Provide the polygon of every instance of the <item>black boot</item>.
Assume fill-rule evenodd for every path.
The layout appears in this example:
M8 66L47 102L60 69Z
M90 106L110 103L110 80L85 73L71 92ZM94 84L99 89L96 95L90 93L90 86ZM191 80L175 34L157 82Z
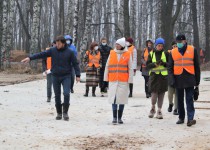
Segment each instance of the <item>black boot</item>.
M95 97L96 97L95 93L96 89L96 87L92 87L92 96Z
M150 97L149 93L146 93L146 98L149 98Z
M51 97L47 97L47 102L51 102Z
M123 112L122 110L118 110L118 122L119 124L123 124L123 121L121 120Z
M62 118L62 105L61 104L59 105L55 105L57 113L56 120L61 120Z
M63 116L64 120L68 121L69 120L68 111L69 108L69 104L63 104Z
M117 110L113 110L113 119L112 124L115 124L113 125L117 124Z
M132 96L133 92L133 84L131 83L130 82L129 87L130 90L129 97L134 97Z
M168 112L172 112L173 104L169 104L168 111Z
M179 115L178 110L176 109L174 109L173 114L175 115Z
M86 97L88 97L89 90L89 86L86 86L86 93L83 95Z

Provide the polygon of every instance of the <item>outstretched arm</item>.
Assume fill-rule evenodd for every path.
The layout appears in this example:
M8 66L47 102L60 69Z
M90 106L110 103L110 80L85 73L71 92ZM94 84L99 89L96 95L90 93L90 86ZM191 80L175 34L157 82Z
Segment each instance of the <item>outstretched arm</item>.
M30 62L32 60L44 58L49 57L51 56L52 50L51 49L46 51L45 51L38 53L37 53L26 58L21 61L21 62L26 63Z

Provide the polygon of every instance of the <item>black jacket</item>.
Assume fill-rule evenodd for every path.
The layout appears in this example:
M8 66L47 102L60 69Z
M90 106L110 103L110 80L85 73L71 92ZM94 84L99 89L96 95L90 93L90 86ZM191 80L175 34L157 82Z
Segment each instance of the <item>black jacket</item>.
M150 92L161 93L166 92L168 89L168 80L167 76L163 76L160 72L160 74L157 74L153 72L150 74L149 81L149 88ZM153 56L154 58L154 54L151 56L149 53L148 59L146 63L147 69L150 70L151 70L151 69L156 67L155 63L152 62L152 58ZM163 51L158 51L154 49L155 57L156 55L156 60L157 62L161 60L162 53ZM165 55L166 55L166 62L161 64L165 67L167 67L168 63L167 64L168 60L168 52L164 51Z
M69 75L71 74L72 66L74 67L76 76L79 77L80 77L80 70L77 59L74 54L74 52L70 50L66 45L64 48L59 50L55 47L50 48L50 50L49 50L35 54L29 57L31 61L32 60L43 58L51 57L52 59L52 66L51 71L54 76L62 76Z
M106 65L106 63L108 59L110 52L112 49L110 46L106 45L105 46L101 44L99 48L100 53L101 55L102 63L102 67L105 67Z
M200 67L199 60L198 56L197 51L198 50L194 49L194 60L195 75L193 75L189 73L184 69L182 74L180 75L174 75L174 61L171 54L170 56L169 54L169 63L168 67L169 79L169 84L176 87L177 88L185 88L197 86L200 84ZM187 48L187 44L182 48L183 53L185 53Z

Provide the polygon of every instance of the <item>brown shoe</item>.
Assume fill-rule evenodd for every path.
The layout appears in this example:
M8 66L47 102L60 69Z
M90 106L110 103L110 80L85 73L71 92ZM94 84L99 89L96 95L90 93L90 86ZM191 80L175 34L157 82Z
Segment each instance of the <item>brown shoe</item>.
M196 124L196 120L189 120L187 123L188 128L189 127Z

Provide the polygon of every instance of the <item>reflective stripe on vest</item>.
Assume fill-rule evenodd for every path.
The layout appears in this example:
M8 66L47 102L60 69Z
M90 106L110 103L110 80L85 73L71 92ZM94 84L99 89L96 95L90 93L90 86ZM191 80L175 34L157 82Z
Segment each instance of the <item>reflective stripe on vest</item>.
M161 65L162 66L159 66L150 70L149 74L151 74L151 72L153 72L157 74L161 74L160 73L164 76L168 75L168 71L167 68ZM156 57L155 53L151 52L150 53L150 54L152 58L152 62L154 63L158 62L156 61ZM166 62L166 57L164 52L162 52L161 56L161 60L164 62Z
M100 56L100 52L99 52L95 55L91 55L88 50L86 53L88 55L89 59L89 61L88 66L91 67L94 65L97 69L100 65L99 66Z
M172 57L174 61L174 75L179 75L183 73L183 69L184 69L189 73L194 75L195 74L194 65L194 47L190 45L188 45L186 50L184 54L185 55L181 55L179 51L178 52L178 48L173 49L172 53Z
M117 81L124 82L128 82L129 74L128 69L128 65L130 58L130 53L131 52L127 51L122 54L121 55L119 62L118 60L117 53L113 50L111 50L110 53L108 65L108 81L113 82Z

